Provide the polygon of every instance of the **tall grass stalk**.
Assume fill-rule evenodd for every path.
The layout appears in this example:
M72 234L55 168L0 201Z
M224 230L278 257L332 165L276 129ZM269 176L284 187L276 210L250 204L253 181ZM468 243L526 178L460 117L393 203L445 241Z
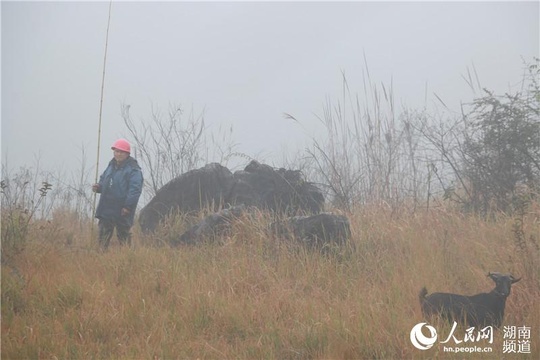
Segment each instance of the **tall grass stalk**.
M419 147L420 134L411 124L417 122L417 114L404 108L400 110L396 107L392 81L388 86L372 83L366 63L363 81L363 95L351 93L348 80L343 72L343 89L341 98L337 100L327 99L318 118L324 128L322 139L313 138L313 145L306 150L316 180L324 186L333 205L347 211L361 204L376 203L389 203L397 210L407 199L412 199L414 211L427 195L426 190L429 184L421 180L426 178L424 167L420 166L427 157ZM287 113L287 117L297 120Z

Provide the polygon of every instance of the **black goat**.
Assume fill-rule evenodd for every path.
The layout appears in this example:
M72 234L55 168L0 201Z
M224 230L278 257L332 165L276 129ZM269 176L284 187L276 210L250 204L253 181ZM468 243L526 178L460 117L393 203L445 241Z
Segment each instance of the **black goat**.
M482 293L471 296L466 296L449 293L433 293L427 297L427 290L424 286L419 295L422 312L425 317L433 315L440 315L451 323L455 321L461 324L477 327L494 326L499 328L503 321L506 298L509 296L512 284L518 282L521 278L516 279L511 275L506 275L491 272L487 275L495 282L496 286L490 293Z

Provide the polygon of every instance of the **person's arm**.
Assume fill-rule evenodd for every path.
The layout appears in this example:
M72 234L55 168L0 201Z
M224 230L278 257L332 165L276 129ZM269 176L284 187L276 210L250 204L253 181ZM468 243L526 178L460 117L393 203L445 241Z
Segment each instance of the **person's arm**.
M108 166L107 168L101 175L98 182L92 185L92 191L96 193L101 193L103 186L103 180L108 169Z
M131 172L130 177L128 193L123 207L122 213L124 216L136 210L136 207L142 192L143 182L143 178L141 170L138 168L134 168Z

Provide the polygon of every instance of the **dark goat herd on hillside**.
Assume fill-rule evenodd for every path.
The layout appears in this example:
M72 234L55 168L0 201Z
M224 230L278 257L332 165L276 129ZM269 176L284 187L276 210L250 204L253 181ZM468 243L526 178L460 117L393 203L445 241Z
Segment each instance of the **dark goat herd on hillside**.
M139 221L144 232L154 231L169 214L176 212L196 215L202 210L210 210L210 214L172 241L172 245L195 244L205 240L211 240L221 236L229 231L233 222L243 216L248 216L260 210L273 214L275 221L266 231L279 238L289 239L293 238L310 247L325 248L332 244L340 245L345 243L350 236L349 220L343 215L323 213L324 197L319 188L312 183L304 180L300 171L273 168L252 160L243 170L233 173L225 167L217 163L209 164L202 168L190 171L172 180L160 189L154 198L141 210Z
M165 218L172 213L177 212L198 214L201 210L213 209L213 212L178 236L171 244L175 246L198 243L204 240L219 237L231 230L231 224L242 216L260 210L265 210L275 215L277 220L269 226L268 231L275 237L289 240L294 239L311 248L325 249L327 245L343 246L351 236L349 221L345 216L322 212L324 205L324 196L315 184L303 180L300 171L278 169L253 161L248 164L244 170L233 173L226 168L216 163L186 173L174 179L161 188L153 199L141 211L139 222L144 232L153 232ZM510 275L505 275L498 273L487 274L497 284L491 292L469 296L447 293L434 293L428 296L425 286L419 294L422 313L425 317L440 316L449 321L472 326L501 326L503 319L506 300L510 293L511 285L519 280Z

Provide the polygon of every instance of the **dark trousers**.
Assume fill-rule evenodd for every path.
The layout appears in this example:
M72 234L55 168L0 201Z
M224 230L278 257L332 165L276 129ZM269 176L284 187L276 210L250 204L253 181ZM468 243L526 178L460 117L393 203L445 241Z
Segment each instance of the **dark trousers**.
M111 238L112 238L114 229L116 228L117 237L121 245L131 245L131 239L130 226L126 218L122 217L117 219L100 219L98 223L99 229L99 241L100 247L105 251L109 246Z

